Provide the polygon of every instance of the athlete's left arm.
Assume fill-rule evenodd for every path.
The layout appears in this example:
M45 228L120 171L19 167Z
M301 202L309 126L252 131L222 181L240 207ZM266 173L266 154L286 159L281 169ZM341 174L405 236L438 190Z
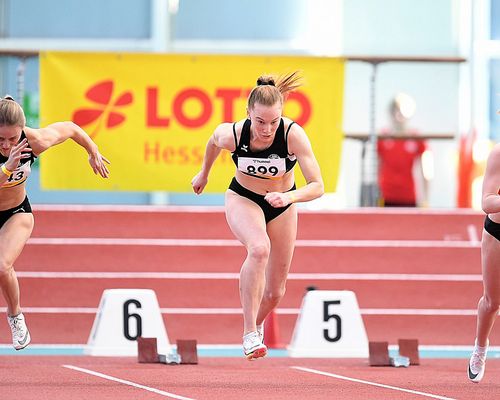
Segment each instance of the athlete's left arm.
M299 165L303 175L307 183L305 186L293 191L288 192L292 199L292 202L303 202L312 200L318 198L324 194L324 185L319 165L313 152L311 144L304 130L301 126L294 124L290 130L288 137L288 151L296 156Z
M320 197L324 192L324 186L319 165L315 157L309 140L303 128L295 124L291 128L288 137L288 150L290 154L295 154L302 172L307 182L306 186L300 188L295 190L284 193L269 192L264 198L274 207L283 207L292 203L309 201Z
M67 140L71 139L87 151L89 163L95 174L98 174L105 178L109 177L109 171L106 165L111 163L100 153L97 145L83 129L71 121L65 122L58 122L51 124L44 128L36 129L25 127L25 131L34 154L38 155L42 153L46 150Z

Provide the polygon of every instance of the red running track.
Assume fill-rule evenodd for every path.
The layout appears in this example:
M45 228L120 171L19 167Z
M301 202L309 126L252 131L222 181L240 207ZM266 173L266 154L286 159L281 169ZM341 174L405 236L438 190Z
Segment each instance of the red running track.
M29 357L29 362L21 363L19 357L5 355L2 359L2 372L0 380L2 398L22 400L54 400L70 398L74 400L101 399L118 399L122 400L176 398L209 400L236 399L256 400L267 399L281 400L302 399L328 400L335 399L365 400L410 399L467 399L482 400L498 398L499 389L500 359L489 359L485 377L479 385L468 382L465 372L466 360L445 360L423 359L421 365L407 368L369 367L366 360L346 360L269 358L253 362L249 362L242 358L202 358L198 365L167 366L158 364L140 364L133 358L64 357ZM158 391L153 393L147 389Z
M223 209L216 207L182 207L120 206L37 206L36 211L36 225L33 233L34 237L88 237L89 233L97 237L113 237L120 238L129 237L162 238L233 239L232 235L226 224ZM391 239L398 240L470 240L469 224L476 228L476 234L480 236L483 222L483 214L465 209L449 210L395 209L363 208L349 211L312 211L300 210L298 239L333 239L356 240L366 239L373 240Z
M107 207L90 207L81 211L75 208L35 207L36 226L33 236L17 263L22 291L23 308L57 307L62 308L87 307L91 311L63 313L33 312L27 314L35 343L86 343L93 320L92 310L97 307L103 290L107 288L153 288L157 294L161 308L169 310L163 314L170 339L191 337L195 331L199 343L239 343L241 334L241 315L236 311L232 314L199 314L179 313L177 308L239 308L237 280L233 279L123 278L36 277L36 272L223 272L237 274L245 253L242 247L234 243L221 209L128 207L124 210ZM470 344L474 334L475 316L471 315L481 294L479 241L482 221L482 214L465 211L439 211L362 209L348 212L301 212L299 218L299 240L292 266L292 273L317 273L353 274L347 278L317 279L313 277L289 280L286 295L278 311L298 309L306 286L314 285L321 289L354 290L362 310L370 310L363 317L370 340L388 340L394 344L401 337L418 337L421 344ZM424 274L462 276L465 281L427 280L361 279L358 274ZM278 315L283 342L289 342L293 330L296 314ZM175 242L161 243L163 239L223 240L230 241L215 245L205 242L203 246ZM146 244L100 244L99 238L146 239ZM47 238L96 238L89 243L47 244ZM430 310L443 311L445 315L416 315L410 310ZM8 339L7 325L0 326L0 337ZM449 310L470 312L465 315L450 315ZM310 244L309 240L330 240L334 242Z

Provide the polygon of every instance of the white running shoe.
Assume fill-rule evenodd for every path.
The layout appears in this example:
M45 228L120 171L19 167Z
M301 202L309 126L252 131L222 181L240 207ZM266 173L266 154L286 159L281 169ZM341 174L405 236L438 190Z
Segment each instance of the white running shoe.
M475 383L479 383L482 379L484 375L485 369L485 364L487 352L489 342L488 340L486 347L478 347L476 342L476 344L469 362L468 369L468 379Z
M247 359L251 360L263 357L267 355L267 347L263 344L257 331L253 331L243 336L243 347L244 353Z
M264 343L264 321L262 324L258 325L257 326L257 331L259 335L261 342Z
M26 325L24 315L20 313L13 317L7 315L8 322L10 326L12 332L12 336L13 346L16 350L20 350L26 347L30 343L31 339L29 331Z

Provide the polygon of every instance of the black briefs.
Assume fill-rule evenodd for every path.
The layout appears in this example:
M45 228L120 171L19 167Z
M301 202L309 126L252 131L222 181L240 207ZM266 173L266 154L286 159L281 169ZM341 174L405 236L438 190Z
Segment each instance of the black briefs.
M487 232L498 240L500 241L500 224L495 222L490 219L488 215L486 215L484 224L484 228Z
M289 208L291 204L281 207L276 208L272 206L265 200L265 196L256 193L249 190L244 187L233 177L229 189L233 191L241 196L249 199L258 205L262 209L265 218L266 224L272 220L277 217ZM297 189L295 183L289 191Z
M17 213L32 213L32 211L31 206L29 202L28 197L25 197L24 201L19 205L13 208L6 210L0 211L0 228L4 225L11 216Z

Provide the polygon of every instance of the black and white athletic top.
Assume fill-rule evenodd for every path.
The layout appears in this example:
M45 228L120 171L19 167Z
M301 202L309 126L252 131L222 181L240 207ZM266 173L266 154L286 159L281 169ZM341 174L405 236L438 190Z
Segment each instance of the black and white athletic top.
M257 151L251 151L250 146L250 130L251 122L248 118L243 125L239 143L237 142L236 127L236 123L233 124L233 132L236 148L232 154L232 158L238 170L247 175L263 179L270 179L282 177L287 172L293 168L297 161L295 155L288 153L287 139L290 128L295 122L291 122L285 134L284 127L284 121L281 119L272 144L268 148Z
M29 158L21 159L19 164L12 174L0 187L1 188L7 188L16 186L21 184L26 181L29 176L31 172L31 166L37 157L32 153L31 153ZM0 164L3 164L9 159L1 154L0 154ZM19 142L26 138L26 136L23 130Z

